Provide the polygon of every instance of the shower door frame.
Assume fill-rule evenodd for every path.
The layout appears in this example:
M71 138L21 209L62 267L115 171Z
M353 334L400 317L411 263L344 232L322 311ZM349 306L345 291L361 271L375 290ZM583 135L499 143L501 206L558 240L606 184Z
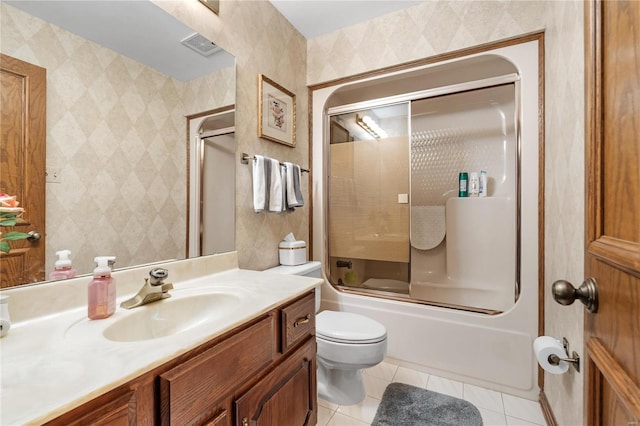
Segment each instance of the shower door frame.
M483 79L470 81L402 94L332 107L325 109L323 123L323 149L325 161L325 168L328 172L323 174L324 196L324 217L325 223L329 224L330 208L328 200L330 189L330 132L331 118L340 115L380 107L408 104L407 127L409 140L411 137L411 106L413 101L422 100L449 95L513 84L514 88L514 117L516 152L515 177L516 221L516 246L514 298L514 305L518 301L521 290L520 272L521 268L521 224L520 220L521 206L521 181L520 170L521 156L520 77L518 73L511 73ZM330 285L339 291L366 296L459 310L489 315L497 315L503 312L499 310L474 307L414 298L398 294L394 295L388 292L364 289L336 284L331 281L329 262L330 258L329 247L330 236L328 232L324 242L323 261L325 268L325 274ZM411 166L411 153L409 148L409 164ZM409 176L409 190L411 194L411 180ZM409 285L411 281L411 273L409 267Z
M226 106L186 116L187 172L186 170L187 180L186 190L187 198L186 231L185 258L191 258L201 256L203 233L202 215L203 205L202 199L203 151L203 138L221 134L235 133L235 126L215 129L207 132L205 136L198 131L206 119L213 117L236 112L236 104Z

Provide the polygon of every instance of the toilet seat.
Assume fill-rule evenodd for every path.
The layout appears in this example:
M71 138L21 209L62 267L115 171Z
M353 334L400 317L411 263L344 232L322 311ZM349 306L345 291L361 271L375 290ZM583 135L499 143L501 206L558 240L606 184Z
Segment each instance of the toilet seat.
M362 344L377 343L386 339L387 335L385 327L373 319L357 314L347 312L331 311L323 311L316 315L316 335L320 338L332 342L350 344Z

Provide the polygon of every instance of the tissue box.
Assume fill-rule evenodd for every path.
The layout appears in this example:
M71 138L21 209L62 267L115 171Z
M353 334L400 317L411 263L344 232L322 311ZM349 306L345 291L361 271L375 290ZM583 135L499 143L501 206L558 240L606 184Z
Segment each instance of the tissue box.
M286 265L290 266L299 265L303 264L307 262L307 256L306 241L294 241L290 242L286 241L279 242L279 260L281 265Z

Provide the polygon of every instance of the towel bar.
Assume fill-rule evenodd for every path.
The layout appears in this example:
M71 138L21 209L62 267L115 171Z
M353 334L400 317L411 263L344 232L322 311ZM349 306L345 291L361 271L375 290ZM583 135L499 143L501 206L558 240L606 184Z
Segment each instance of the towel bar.
M243 153L240 162L243 164L249 164L249 160L251 159L255 159L255 156L247 154L248 153ZM309 173L309 170L308 169L300 168L301 172L308 173ZM281 165L284 165L282 164L284 163L280 162Z

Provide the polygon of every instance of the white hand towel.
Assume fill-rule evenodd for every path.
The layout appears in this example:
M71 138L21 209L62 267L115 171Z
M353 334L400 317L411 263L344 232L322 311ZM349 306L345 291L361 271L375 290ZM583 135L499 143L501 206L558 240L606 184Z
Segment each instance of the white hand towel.
M284 210L284 205L283 201L284 199L281 168L278 160L268 158L269 166L266 166L267 161L265 160L265 169L269 169L267 172L270 177L268 180L268 189L269 211L279 213Z
M253 163L253 200L255 212L259 212L264 211L268 194L266 190L267 180L265 176L265 157L256 154Z
M257 213L264 211L279 213L284 210L283 171L278 160L258 155L255 155L253 166L253 197L254 209Z
M288 162L284 162L284 166L286 178L285 180L286 184L285 196L287 209L293 209L296 207L302 207L304 204L300 186L301 178L301 170L299 165Z

